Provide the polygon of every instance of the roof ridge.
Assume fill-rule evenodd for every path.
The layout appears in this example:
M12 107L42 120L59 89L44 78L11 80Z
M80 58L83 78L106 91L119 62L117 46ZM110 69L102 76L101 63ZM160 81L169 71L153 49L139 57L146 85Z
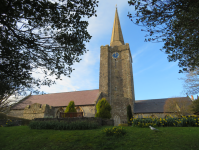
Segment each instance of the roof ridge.
M44 95L55 94L68 93L72 92L76 92L89 91L100 90L98 89L94 89L92 90L88 90L76 91L64 92L57 93L53 93L43 94ZM32 96L34 96L33 94Z
M157 99L151 99L139 100L134 100L137 101L142 101L155 100L167 99L171 99L169 98L161 98ZM184 97L173 97L176 98L188 98L186 96Z

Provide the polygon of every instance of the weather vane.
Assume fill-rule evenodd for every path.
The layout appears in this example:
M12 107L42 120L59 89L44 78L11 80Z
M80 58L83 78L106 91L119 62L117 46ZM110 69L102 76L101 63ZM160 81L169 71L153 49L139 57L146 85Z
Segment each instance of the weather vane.
M116 3L116 7L117 9L117 5Z

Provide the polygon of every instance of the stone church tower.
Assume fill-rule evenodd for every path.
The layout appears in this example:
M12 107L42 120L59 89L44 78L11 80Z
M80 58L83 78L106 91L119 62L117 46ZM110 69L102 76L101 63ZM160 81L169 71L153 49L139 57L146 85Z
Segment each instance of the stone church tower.
M102 96L105 97L111 106L112 110L111 111L111 116L114 121L115 125L122 123L127 121L127 108L128 104L130 104L132 109L132 114L134 111L135 96L134 93L133 72L132 71L132 58L129 45L127 42L125 45L123 38L121 27L120 25L118 13L116 8L114 21L111 40L110 45L102 46L101 45L100 56L100 73L99 88L99 92L102 92Z

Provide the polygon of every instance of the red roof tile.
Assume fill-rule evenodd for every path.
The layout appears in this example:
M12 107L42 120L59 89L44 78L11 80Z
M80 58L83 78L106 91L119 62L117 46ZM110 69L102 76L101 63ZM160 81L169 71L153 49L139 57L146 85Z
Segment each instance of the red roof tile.
M30 105L36 103L43 104L47 104L54 107L66 106L68 105L70 101L74 101L75 105L94 105L96 100L98 97L99 93L99 89L94 90L78 91L71 92L57 93L56 93L40 95L32 95L22 101L21 100L18 104L14 105L11 109L23 109L28 105Z

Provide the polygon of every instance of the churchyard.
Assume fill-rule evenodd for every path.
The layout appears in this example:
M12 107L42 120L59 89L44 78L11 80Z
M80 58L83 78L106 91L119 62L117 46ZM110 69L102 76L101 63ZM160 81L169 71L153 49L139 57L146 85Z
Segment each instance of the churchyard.
M131 120L132 122L132 126L105 126L97 127L96 124L87 124L84 122L75 123L70 125L62 124L62 126L52 122L48 123L35 122L28 125L15 126L11 126L11 121L8 121L8 127L0 127L0 132L1 150L36 150L63 150L67 149L74 150L107 150L136 150L140 149L155 150L166 150L170 149L181 150L196 150L199 146L198 138L199 132L198 124L199 118L186 117L182 117L181 120L173 117L164 119L163 118L147 118L135 119ZM153 131L149 128L150 125L162 132L157 132ZM172 124L169 123L173 120ZM150 119L153 122L149 122ZM65 130L61 130L65 128Z

